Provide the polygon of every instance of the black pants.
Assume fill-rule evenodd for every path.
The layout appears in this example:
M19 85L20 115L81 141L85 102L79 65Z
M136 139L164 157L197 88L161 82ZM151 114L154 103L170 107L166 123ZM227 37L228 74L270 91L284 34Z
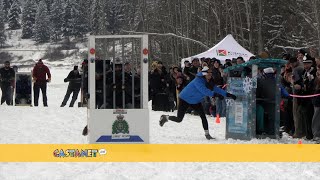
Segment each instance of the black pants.
M66 94L62 103L63 106L65 106L71 94L72 93L73 93L71 101L69 107L73 107L75 102L77 99L80 89L81 88L72 88L68 87Z
M292 110L293 104L292 100L288 100L288 101L285 107L284 118L284 120L285 132L290 133L292 133L293 134L295 129L294 127L293 114Z
M1 103L2 105L5 101L7 105L12 105L12 89L10 85L1 85L2 95L1 99Z
M36 82L34 85L34 106L38 106L38 103L40 90L40 88L42 93L43 99L43 104L44 106L48 106L47 103L47 93L46 95L47 84L46 82L42 83L40 83Z
M208 122L201 103L195 104L190 104L183 100L179 98L179 105L177 113L177 117L175 116L169 116L169 120L180 123L183 119L186 112L189 107L190 107L196 111L197 111L201 118L203 127L204 130L208 130Z
M314 109L313 105L311 101L307 102L302 105L301 106L301 116L302 120L305 125L306 129L306 137L307 139L311 139L313 138L312 127L312 121L314 113Z

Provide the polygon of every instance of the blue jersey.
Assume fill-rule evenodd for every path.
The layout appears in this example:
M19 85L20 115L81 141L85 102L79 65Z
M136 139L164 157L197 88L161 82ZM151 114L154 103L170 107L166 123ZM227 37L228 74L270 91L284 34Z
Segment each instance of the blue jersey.
M208 89L206 86L207 81L206 80L203 76L201 72L199 72L194 80L191 81L182 91L179 95L179 99L180 98L190 104L197 104L201 102L203 98L207 96L211 97L214 96L214 93L217 93L225 97L226 97L227 92L222 89L216 86L214 86L213 90Z

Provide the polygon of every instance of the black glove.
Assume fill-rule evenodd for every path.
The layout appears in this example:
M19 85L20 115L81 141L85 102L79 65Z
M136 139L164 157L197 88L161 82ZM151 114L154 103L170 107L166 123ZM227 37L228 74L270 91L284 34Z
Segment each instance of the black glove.
M223 98L225 97L219 94L214 95L219 98L221 100L225 99Z
M227 92L227 97L229 97L233 99L234 100L236 100L237 97L235 95L228 93Z

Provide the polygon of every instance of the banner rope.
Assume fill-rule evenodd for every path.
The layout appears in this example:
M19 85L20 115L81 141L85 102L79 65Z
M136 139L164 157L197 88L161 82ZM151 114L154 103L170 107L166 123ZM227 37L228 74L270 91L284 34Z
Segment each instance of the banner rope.
M303 96L302 95L298 95L288 94L292 97L301 98L307 98L320 96L320 94L307 95Z
M289 94L289 96L297 98L308 98L320 96L320 94L306 95L299 95ZM223 90L227 85L228 87L228 84L224 84L222 87Z

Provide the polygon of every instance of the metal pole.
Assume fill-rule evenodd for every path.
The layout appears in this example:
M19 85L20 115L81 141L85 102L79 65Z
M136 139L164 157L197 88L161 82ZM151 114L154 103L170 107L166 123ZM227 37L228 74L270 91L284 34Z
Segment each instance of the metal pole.
M140 99L139 108L143 108L142 107L143 100L142 102L143 93L142 95L143 90L142 85L143 85L142 74L141 75L143 66L142 61L140 55L142 50L138 48L141 48L142 44L142 37L138 39L138 41L136 41L135 52L135 56L137 67L138 67L140 71L139 77L140 85L139 83L140 88L139 86Z
M276 66L276 90L275 88L276 95L275 100L276 106L274 110L274 120L275 136L278 140L279 139L280 117L280 103L277 103L281 101L281 94L279 90L280 89L280 85L281 79L280 80L281 74L280 75L281 69L281 68L278 64L278 66Z
M139 44L138 43L134 43L136 44L134 51L135 59L136 68L137 67L141 66L141 64L139 60L140 59L137 55L139 54L137 52L141 53L140 52L139 50L138 52L136 48L139 48ZM141 43L141 38L137 39L140 40Z
M96 107L96 89L95 84L96 86L95 78L95 74L96 70L95 65L95 54L88 53L88 92L90 93L89 104L89 108L91 109L95 109ZM89 39L89 47L95 49L95 36L90 36Z
M113 82L112 86L113 96L113 109L116 109L116 93L114 88L113 90L113 86L115 86L115 60L116 62L115 57L115 41L113 38Z
M135 72L133 71L133 67L135 67L136 67L136 64L134 64L134 66L133 65L131 69L132 79L132 107L134 110L135 106L135 90L134 92L135 88L135 84L134 82L135 76ZM130 55L132 55L131 58L131 62L134 62L134 39L132 39L132 45L131 50L132 54Z
M106 61L105 59L101 60L103 61L103 109L106 109Z
M121 38L122 50L122 87L125 87L125 77L124 62L125 58L124 57L124 40L125 39ZM125 89L123 89L122 92L122 99L123 105L122 103L122 108L125 109Z
M148 63L144 63L143 60L144 58L148 59L148 54L143 54L142 51L144 48L148 49L148 37L147 35L143 35L143 38L141 38L140 53L141 53L139 61L142 66L142 70L141 77L142 77L141 81L141 85L140 86L142 90L143 88L141 95L141 100L142 106L140 106L144 109L148 109L148 85L147 87L148 81Z
M143 79L145 75L144 72L144 67L142 50L143 48L143 38L140 38L139 44L140 43L137 47L138 47L136 52L139 52L137 53L136 54L137 61L140 66L140 108L145 108L143 102L144 104L143 100L144 96L143 92L144 93L143 85L144 81ZM148 73L147 74L148 76Z

